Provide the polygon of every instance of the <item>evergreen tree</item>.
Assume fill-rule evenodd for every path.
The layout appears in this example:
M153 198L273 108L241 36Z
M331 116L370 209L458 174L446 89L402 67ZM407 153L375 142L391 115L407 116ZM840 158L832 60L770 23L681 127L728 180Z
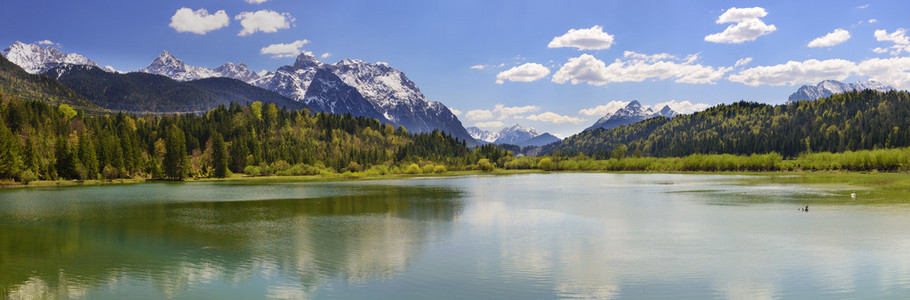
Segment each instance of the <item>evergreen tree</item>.
M94 177L99 171L99 162L97 158L96 150L94 144L89 134L84 134L79 138L78 149L79 159L82 163L87 172L89 177Z
M165 136L165 148L166 150L163 162L164 174L167 179L178 180L182 180L186 177L188 168L188 160L186 152L186 148L184 132L180 128L175 125L171 125L168 129Z
M19 142L17 138L5 124L1 118L0 121L0 178L13 178L19 174L23 165L23 161L19 151Z
M214 168L214 177L221 178L227 177L229 160L227 152L227 148L222 135L216 132L213 137L212 148L213 148L212 155L212 164Z
M56 159L55 165L58 177L66 179L77 179L78 175L76 171L76 158L65 137L58 137L55 149Z

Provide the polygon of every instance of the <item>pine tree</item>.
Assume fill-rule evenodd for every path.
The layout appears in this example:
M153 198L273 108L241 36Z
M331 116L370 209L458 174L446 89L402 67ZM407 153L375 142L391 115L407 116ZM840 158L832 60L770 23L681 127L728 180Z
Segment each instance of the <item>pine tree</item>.
M229 160L228 157L226 145L223 138L221 134L216 132L213 137L212 148L213 146L212 157L212 164L214 168L214 177L221 178L227 177Z
M188 160L186 152L186 148L184 132L175 125L172 125L167 131L165 138L165 148L166 150L163 162L165 177L174 180L183 180L186 176L188 168Z
M78 149L79 158L85 168L87 172L89 177L94 177L99 171L99 162L97 158L96 150L94 146L94 143L91 138L88 134L84 134L79 138Z

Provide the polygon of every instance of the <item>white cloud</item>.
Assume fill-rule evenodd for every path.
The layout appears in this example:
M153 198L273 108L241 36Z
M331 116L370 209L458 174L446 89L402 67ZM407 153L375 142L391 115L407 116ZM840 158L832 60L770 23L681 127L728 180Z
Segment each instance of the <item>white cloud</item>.
M213 14L209 14L206 9L199 9L195 11L189 8L183 7L176 11L172 17L169 26L179 32L190 32L196 34L203 35L208 32L228 26L230 19L224 10L220 10Z
M881 47L873 49L874 52L881 54L890 51L890 55L898 55L904 52L910 53L910 38L906 34L906 29L902 28L898 28L893 32L888 34L886 30L876 30L874 33L876 40L882 42L891 42L895 44L887 48L881 48Z
M545 112L540 114L527 116L526 119L534 121L538 121L554 123L554 124L569 123L578 124L585 120L580 118L561 115L551 112Z
M859 9L864 9L869 7L869 4L866 4L862 5L856 7Z
M910 57L897 57L885 59L874 58L857 63L841 59L833 59L820 61L814 59L801 62L794 61L772 66L760 66L741 71L728 77L730 81L743 83L750 86L773 85L793 85L818 82L826 79L843 80L850 76L861 76L893 86L899 89L910 89Z
M841 80L847 78L850 74L850 70L855 69L856 64L850 61L839 59L833 59L821 61L812 59L803 62L789 61L787 63L771 66L760 66L740 71L739 73L730 75L728 79L734 82L739 82L749 86L770 85L792 85L806 83L813 83L828 79Z
M309 41L305 39L303 40L298 40L294 42L285 44L272 44L260 49L260 54L270 55L274 58L293 57L305 52L300 48L309 43ZM311 55L312 53L306 52Z
M589 54L583 54L578 57L569 59L553 76L552 81L561 84L567 82L574 84L585 83L598 86L616 82L639 82L650 79L672 79L679 83L704 84L713 84L717 80L721 78L732 69L728 67L717 68L693 63L698 57L690 55L685 60L681 61L674 56L666 54L646 55L627 51L625 54L626 60L617 59L609 65Z
M239 36L246 36L257 32L272 33L276 32L280 29L287 29L294 23L295 19L288 13L280 13L269 10L260 10L255 12L242 12L235 16L235 20L240 20L243 30L238 33Z
M579 112L580 115L591 116L603 116L609 113L610 114L615 113L619 109L624 107L628 105L630 101L616 101L614 100L604 105L600 105L592 108L582 109Z
M704 103L692 103L689 101L681 101L671 100L665 102L657 103L651 107L656 111L661 110L664 106L668 106L675 111L682 114L689 114L695 112L704 110L712 106Z
M532 105L526 106L506 107L501 104L496 104L494 107L493 112L499 113L500 115L499 119L502 120L511 117L515 115L528 113L538 111L540 108L537 106Z
M261 4L268 1L269 0L245 0L245 2L252 4Z
M471 110L466 113L465 118L468 120L473 121L477 121L493 119L493 113L489 110Z
M871 19L870 20L869 18L868 23L873 24L878 22L878 20L874 18Z
M744 58L737 60L734 66L735 67L743 66L748 64L752 61L752 57L747 57L745 58Z
M43 40L41 41L36 41L35 43L39 45L53 45L57 44L49 40Z
M548 45L548 48L573 47L579 50L594 50L609 49L614 43L614 36L604 32L602 26L595 26L585 29L572 29L563 35L562 36L554 37Z
M483 65L474 65L469 68L471 69L482 70L487 66Z
M331 57L332 55L333 54L327 52L320 55L320 57L324 59L327 58Z
M732 43L736 44L756 40L758 37L769 34L777 29L774 25L766 25L760 18L765 17L767 13L764 8L759 7L743 8L738 8L734 7L725 11L716 21L717 24L734 23L726 28L723 32L712 34L705 36L704 40L709 42L720 43Z
M832 32L825 35L817 38L808 43L808 47L829 47L837 45L842 43L850 39L851 35L848 31L840 28L838 28Z
M450 106L449 110L455 115L458 116L462 114L462 111L458 110L459 109L451 108Z
M521 65L499 73L496 81L497 84L503 84L505 80L516 82L531 82L543 78L549 74L550 70L546 67L540 64L534 63L527 63L522 65Z
M474 124L475 127L484 128L490 128L499 129L506 126L505 125L504 123L499 121L492 121L490 122L479 122Z

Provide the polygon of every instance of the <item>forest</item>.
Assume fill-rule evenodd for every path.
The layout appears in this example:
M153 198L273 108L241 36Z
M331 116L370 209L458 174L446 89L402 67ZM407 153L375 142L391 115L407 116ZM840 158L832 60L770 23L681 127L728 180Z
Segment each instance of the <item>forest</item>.
M542 153L552 155L574 156L580 153L599 159L612 158L614 150L618 149L638 157L682 157L698 154L724 154L741 155L777 153L785 158L791 159L805 153L838 152L910 147L910 93L903 91L882 92L871 90L849 92L811 101L799 101L775 106L751 102L740 102L718 105L701 112L677 116L671 119L660 117L607 130L597 129L583 132L568 138L561 143L544 147Z
M43 101L21 100L13 96L0 94L0 179L28 182L33 180L139 178L177 180L193 177L229 177L231 173L245 173L249 175L298 175L339 174L353 177L374 174L445 172L450 169L485 168L496 164L513 153L490 146L469 149L464 142L441 132L411 134L404 128L381 123L377 120L347 115L313 114L306 110L288 110L269 103L254 102L246 105L234 104L220 106L203 114L170 115L98 114L87 113L65 104L53 105Z

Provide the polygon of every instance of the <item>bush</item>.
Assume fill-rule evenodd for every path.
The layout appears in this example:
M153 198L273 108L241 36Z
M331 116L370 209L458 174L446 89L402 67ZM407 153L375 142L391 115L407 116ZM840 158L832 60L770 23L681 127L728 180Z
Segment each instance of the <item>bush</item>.
M111 180L115 179L119 177L119 170L116 168L110 165L105 165L102 172L102 176L106 179Z
M434 169L434 166L431 164L427 164L422 167L421 170L422 173L427 174L433 173Z
M538 162L538 168L545 171L551 171L556 170L557 166L557 164L553 162L551 158L547 157L545 157Z
M480 159L477 163L479 169L485 172L489 172L493 171L494 167L492 163L487 159L483 158L484 159Z
M29 169L26 169L26 170L20 173L18 177L18 180L24 184L27 184L38 179L38 177L34 172Z
M244 168L244 173L251 176L257 176L261 175L261 168L257 166L250 165Z
M434 173L443 173L447 172L447 168L443 165L438 165L434 167L433 170Z
M420 174L421 172L421 171L420 167L416 164L413 164L413 163L409 165L405 172L405 173L410 174Z

